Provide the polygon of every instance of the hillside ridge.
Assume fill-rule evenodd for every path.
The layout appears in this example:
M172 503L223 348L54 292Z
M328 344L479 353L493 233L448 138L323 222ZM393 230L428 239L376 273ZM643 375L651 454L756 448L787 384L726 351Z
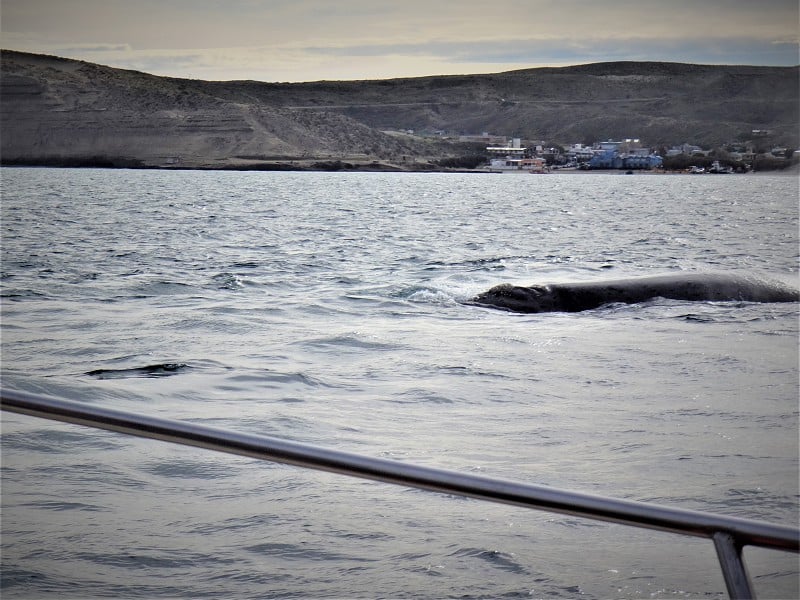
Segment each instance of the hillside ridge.
M653 147L689 142L707 147L746 141L755 129L767 133L761 143L797 148L800 143L799 68L626 61L525 69L489 74L452 75L376 80L282 83L250 81L208 81L167 77L53 56L2 50L0 57L0 109L2 132L0 155L5 164L54 164L104 159L138 166L205 167L289 167L316 164L335 167L347 162L389 165L399 169L430 168L430 161L478 152L481 146L456 143L459 135L489 133L562 144L634 137Z

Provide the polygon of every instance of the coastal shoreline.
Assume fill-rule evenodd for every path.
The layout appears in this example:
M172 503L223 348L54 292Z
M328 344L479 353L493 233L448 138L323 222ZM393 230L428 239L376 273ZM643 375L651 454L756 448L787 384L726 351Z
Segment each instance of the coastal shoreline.
M517 176L522 175L644 175L648 176L667 175L690 175L688 171L654 170L596 169L555 169L547 172L533 173L526 170L494 170L486 167L471 169L444 167L429 163L400 164L377 161L361 162L339 161L311 161L307 160L272 162L228 162L220 164L203 163L191 164L170 164L166 165L146 164L133 159L114 157L93 157L84 159L60 159L0 160L0 167L41 168L85 168L146 170L165 171L227 171L294 172L352 172L371 173L386 172L409 173L451 173L505 175ZM795 164L784 169L778 170L751 171L744 173L733 173L730 175L773 175L800 176L800 165Z
M797 147L797 68L686 65L678 63L606 63L558 70L536 69L496 74L367 81L288 84L247 81L220 82L176 79L51 56L2 50L2 165L217 170L310 171L483 172L476 157L502 158L503 143L527 147L542 160L553 144L595 140L604 158L595 167L617 166L610 158L632 134L653 155L665 156L680 143L685 159L669 168L710 167L712 158L737 167L723 154L708 154L714 149L743 148L761 168L780 168L787 151ZM626 167L657 167L637 154ZM693 162L695 149L711 148ZM514 131L514 137L491 135ZM767 89L769 97L755 103Z

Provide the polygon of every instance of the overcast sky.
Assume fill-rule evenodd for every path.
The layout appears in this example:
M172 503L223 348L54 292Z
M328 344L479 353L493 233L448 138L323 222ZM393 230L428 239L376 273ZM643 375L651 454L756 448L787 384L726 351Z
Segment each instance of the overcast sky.
M3 48L51 54L164 75L212 80L308 81L324 79L368 79L466 73L484 73L543 66L557 66L621 60L653 60L711 64L798 65L799 0L237 0L1 0L0 15Z

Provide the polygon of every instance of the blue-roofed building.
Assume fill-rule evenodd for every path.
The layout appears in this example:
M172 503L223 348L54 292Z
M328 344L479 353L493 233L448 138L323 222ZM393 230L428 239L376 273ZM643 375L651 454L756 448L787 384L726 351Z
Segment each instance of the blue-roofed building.
M639 139L622 142L610 140L596 144L593 157L589 160L589 167L593 169L634 169L638 170L658 168L662 165L663 159L646 148L637 147Z
M589 163L590 168L595 169L615 169L622 168L622 162L620 157L616 148L614 149L603 149L595 152Z

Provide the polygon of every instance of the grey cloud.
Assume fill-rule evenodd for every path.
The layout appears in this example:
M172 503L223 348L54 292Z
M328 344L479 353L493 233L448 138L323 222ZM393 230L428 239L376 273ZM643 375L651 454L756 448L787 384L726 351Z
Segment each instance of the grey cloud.
M374 57L391 55L408 56L435 56L448 63L527 64L590 62L617 60L646 60L709 63L768 64L778 66L797 65L800 48L797 42L734 38L729 39L693 38L654 39L632 37L620 39L568 38L464 42L437 42L381 45L377 44L334 47L313 46L302 49L307 53L354 57Z
M77 46L72 46L61 48L64 53L73 53L96 52L102 53L107 52L128 52L132 50L131 46L128 44L87 44L89 45Z

